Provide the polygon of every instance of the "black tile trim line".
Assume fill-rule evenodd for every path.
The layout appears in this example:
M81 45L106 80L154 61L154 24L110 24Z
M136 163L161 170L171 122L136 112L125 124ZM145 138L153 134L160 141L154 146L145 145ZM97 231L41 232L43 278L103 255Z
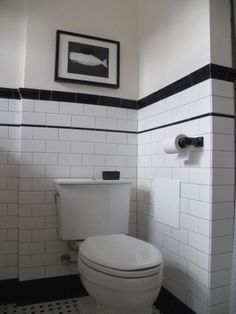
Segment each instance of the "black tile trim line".
M1 87L0 87L0 98L17 99L21 99L21 97L18 89L9 88Z
M48 125L30 124L16 124L0 123L0 126L11 127L30 127L47 128L66 129L79 130L96 131L107 132L124 133L133 134L137 134L137 132L135 131L122 130L104 129L95 128L77 127L64 126Z
M118 130L108 129L92 128L80 127L60 126L48 125L26 124L22 124L19 126L24 127L34 127L51 128L69 129L78 130L84 130L93 131L110 132L121 133L138 134L136 133L138 132L134 131Z
M72 275L70 276L66 276L50 278L33 280L27 281L18 281L18 279L6 280L0 280L0 289L1 293L0 304L14 303L18 305L25 305L37 303L64 299L78 297L88 295L82 284L79 275Z
M13 127L21 127L21 124L14 124L4 123L0 123L0 126Z
M137 106L139 110L154 103L164 99L182 91L204 81L211 78L230 82L234 82L236 79L236 69L226 67L219 65L213 64L209 64L199 69L163 88L137 101Z
M57 101L88 104L103 106L123 108L130 109L137 109L137 101L135 100L119 98L106 96L102 96L91 94L80 93L48 90L31 89L25 88L18 88L22 99L27 99L42 100ZM0 95L1 97L1 92Z
M0 98L17 99L24 99L41 100L56 101L67 102L88 104L95 105L113 107L129 109L137 109L137 101L135 100L120 98L106 96L102 96L90 94L69 92L48 90L33 89L25 88L14 89L10 88L6 88L0 87Z
M197 314L193 311L186 305L172 294L166 289L163 286L155 303L155 305L162 313L167 314Z
M106 129L93 128L79 127L64 126L54 125L50 125L30 124L16 124L0 123L0 126L13 127L30 127L49 128L63 129L80 130L108 132L122 133L133 134L140 134L151 131L164 128L169 127L180 124L199 119L210 116L216 117L220 117L234 119L235 117L234 115L230 115L218 113L207 113L205 114L186 119L182 120L181 120L167 124L162 125L148 129L140 131L133 131Z
M0 287L1 295L0 304L14 303L20 306L44 302L61 300L63 299L80 297L88 295L81 282L79 275L69 275L71 276L66 276L50 278L25 281L18 281L18 279L2 280L0 282ZM159 296L155 302L155 305L165 314L194 314L194 312L162 286Z

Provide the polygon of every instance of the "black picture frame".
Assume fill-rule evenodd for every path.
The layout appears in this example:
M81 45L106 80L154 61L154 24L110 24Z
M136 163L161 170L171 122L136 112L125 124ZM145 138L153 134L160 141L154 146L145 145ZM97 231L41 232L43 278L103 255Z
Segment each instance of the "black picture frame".
M120 42L112 40L77 33L69 32L61 30L57 30L56 35L56 46L55 69L55 81L62 82L81 84L93 85L114 88L119 88L120 80Z

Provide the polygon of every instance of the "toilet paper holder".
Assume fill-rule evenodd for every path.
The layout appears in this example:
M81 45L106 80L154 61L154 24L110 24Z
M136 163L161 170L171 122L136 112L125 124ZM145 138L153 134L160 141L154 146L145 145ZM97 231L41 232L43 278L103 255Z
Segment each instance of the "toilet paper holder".
M195 147L203 147L204 145L204 138L202 137L198 137L194 138L190 137L183 137L178 140L178 145L182 148L184 148L189 145L193 145Z

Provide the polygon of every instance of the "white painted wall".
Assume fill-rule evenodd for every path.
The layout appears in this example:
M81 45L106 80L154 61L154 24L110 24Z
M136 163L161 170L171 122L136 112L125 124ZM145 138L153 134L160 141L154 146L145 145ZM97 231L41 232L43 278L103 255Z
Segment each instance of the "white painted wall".
M40 88L83 92L128 98L140 98L167 85L210 62L227 66L231 66L230 9L229 0L181 0L174 2L170 0L128 1L102 0L98 2L93 0L71 0L67 1L59 0L42 1L30 0L2 0L0 4L0 28L1 28L0 37L1 46L5 48L0 50L0 86L7 87L16 87L23 86L31 88ZM55 35L57 29L83 33L117 40L121 42L121 85L119 89L113 89L54 82L55 51Z
M17 88L22 85L23 81L24 73L25 43L26 29L26 23L27 0L1 0L0 3L0 59L0 86L3 87Z
M231 32L230 9L230 0L210 0L210 22L211 54L211 63L213 63L229 67L232 67L232 56L231 47L232 43L231 38Z
M137 70L138 66L137 31L136 5L136 0L102 0L98 1L90 0L71 0L67 1L61 0L29 0L26 53L25 76L24 86L32 88L50 89L109 95L117 97L130 98L136 99L138 92L138 74ZM75 84L54 82L55 50L56 30L58 29L116 40L121 42L120 88L116 90L108 88L86 86Z
M210 43L209 0L180 0L176 1L168 0L151 0L147 1L139 0L139 95L139 99L175 81L205 65L210 63Z

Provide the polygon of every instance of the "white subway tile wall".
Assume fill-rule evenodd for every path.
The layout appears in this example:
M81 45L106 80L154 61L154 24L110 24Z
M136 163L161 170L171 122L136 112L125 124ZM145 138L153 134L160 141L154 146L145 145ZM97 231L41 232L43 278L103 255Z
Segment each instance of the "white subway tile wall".
M60 263L60 255L69 251L66 243L60 240L58 233L58 222L57 211L54 199L55 187L53 179L59 177L100 178L103 170L121 170L121 177L132 180L130 211L130 234L151 242L161 250L165 262L164 286L197 313L228 313L233 233L234 205L234 120L226 117L208 116L175 125L138 134L122 133L112 131L142 131L211 112L225 114L234 114L233 101L233 83L216 80L208 80L140 110L136 110L52 101L0 99L1 123L29 124L33 126L14 127L0 126L0 279L17 278L27 280L66 275L77 273L77 266L65 266ZM173 178L181 180L180 217L180 229L176 229L154 220L154 178ZM161 140L181 133L190 136L204 136L204 147L195 149L191 154L189 160L185 161L163 151ZM100 130L67 129L62 127L97 128Z
M180 124L139 134L138 139L137 235L159 247L163 254L165 266L164 275L164 286L186 304L199 314L216 313L227 314L229 310L230 275L232 259L232 244L234 205L234 119L214 116L209 116ZM139 121L139 131L190 118L211 112L234 115L233 88L233 83L214 80L207 80L195 86L138 111ZM180 179L181 185L180 229L175 229L154 220L153 201L154 197L153 182L154 177ZM178 159L177 154L169 155L164 152L162 146L162 140L178 134L185 134L189 136L204 136L204 147L194 149L188 161Z
M0 126L0 280L10 279L18 277L18 176L20 144L20 128L16 127ZM20 114L21 102L17 100L0 99L0 123L19 124L20 122Z

